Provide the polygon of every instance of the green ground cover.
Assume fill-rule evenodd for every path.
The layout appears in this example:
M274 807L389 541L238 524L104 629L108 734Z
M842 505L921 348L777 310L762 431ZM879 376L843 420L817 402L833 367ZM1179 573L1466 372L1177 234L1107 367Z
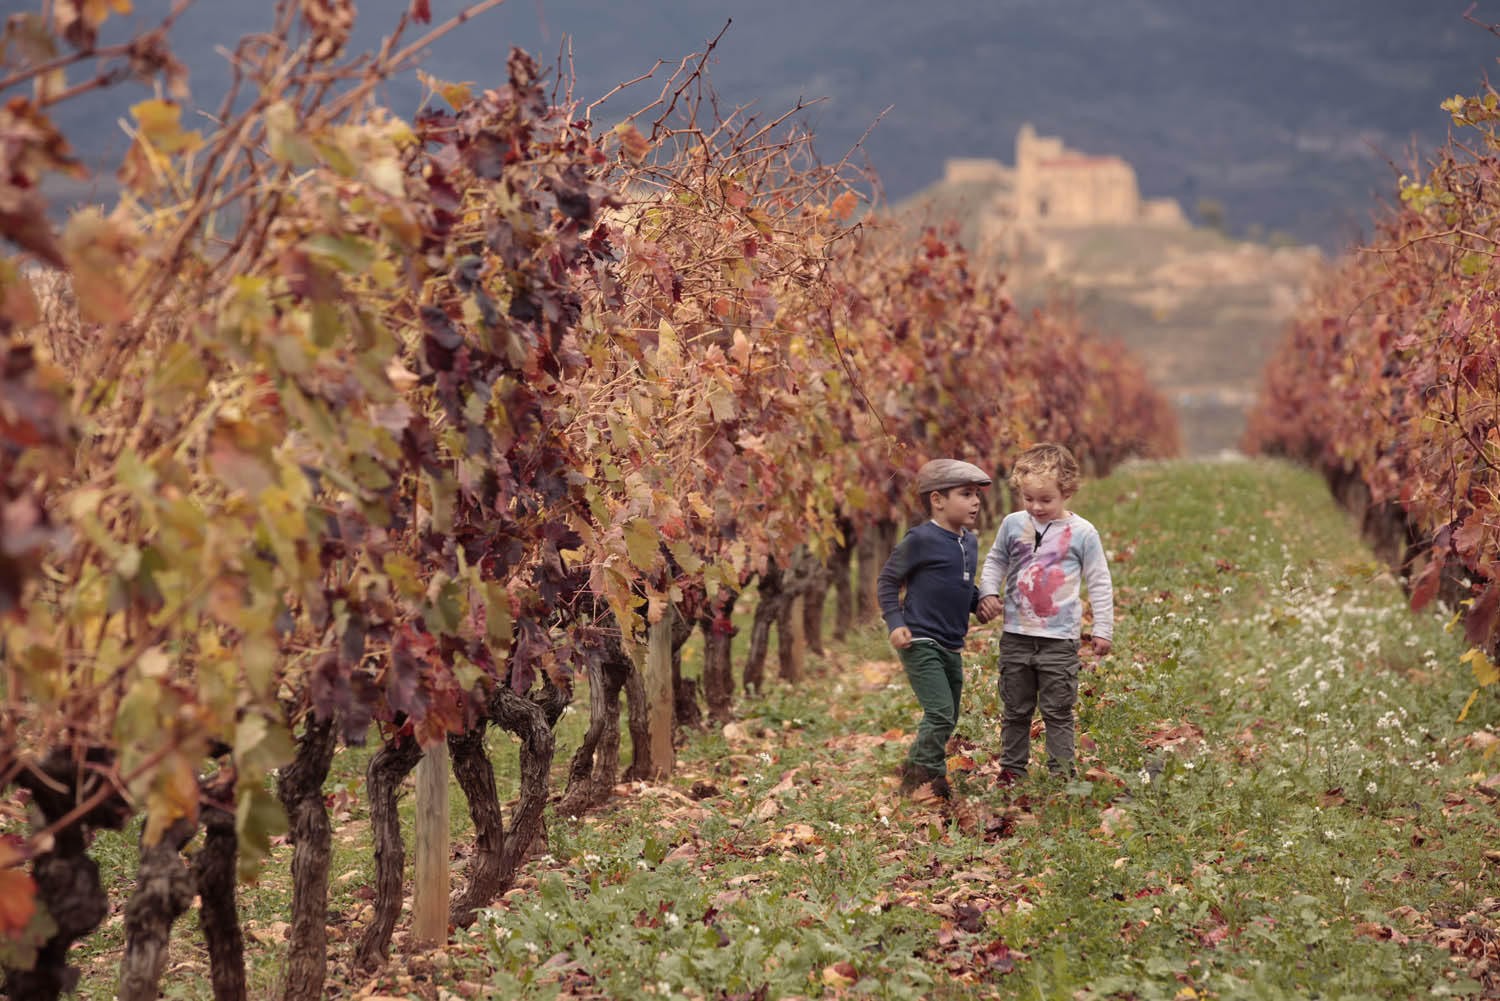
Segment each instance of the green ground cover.
M727 728L689 735L670 784L624 788L607 809L583 818L548 817L549 841L507 898L443 950L408 954L399 931L393 963L372 980L351 975L346 961L367 912L372 863L361 779L366 754L340 751L334 780L335 852L330 915L338 996L388 997L929 998L1392 998L1478 995L1494 987L1488 963L1500 960L1500 901L1491 896L1500 762L1488 755L1499 710L1488 692L1458 721L1473 684L1442 614L1415 616L1312 476L1273 463L1138 465L1087 487L1073 507L1099 525L1112 556L1120 618L1114 655L1086 665L1080 707L1080 778L1065 784L1039 773L1012 791L994 787L999 741L992 628L972 632L965 706L951 764L959 797L955 807L897 796L895 772L916 721L915 705L877 625L815 662L815 675L797 690L775 685ZM277 991L291 848L280 847L260 884L244 892L256 998ZM112 997L119 911L86 947L83 998ZM185 921L165 996L208 998L206 968ZM94 848L123 899L134 851L128 835L99 837ZM514 787L513 752L504 733L492 735L502 790ZM577 741L585 711L576 707L560 726L559 770ZM452 826L461 872L468 818L455 788Z

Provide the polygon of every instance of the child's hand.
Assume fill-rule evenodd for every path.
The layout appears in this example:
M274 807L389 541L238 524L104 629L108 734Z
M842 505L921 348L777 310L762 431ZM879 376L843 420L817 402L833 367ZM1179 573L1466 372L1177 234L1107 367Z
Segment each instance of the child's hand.
M1093 650L1097 656L1102 657L1110 653L1112 647L1112 643L1111 639L1095 636L1091 638L1091 645Z
M1004 605L998 596L988 595L980 599L977 611L977 617L981 623L986 623L1002 615L1004 611Z
M889 635L889 640L891 644L895 649L900 650L904 649L911 645L913 639L911 631L908 627L902 626L892 630Z

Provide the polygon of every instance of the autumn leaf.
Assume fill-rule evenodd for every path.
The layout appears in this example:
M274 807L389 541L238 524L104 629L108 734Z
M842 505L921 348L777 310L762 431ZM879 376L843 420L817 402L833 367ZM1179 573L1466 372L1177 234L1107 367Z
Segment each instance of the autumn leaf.
M25 929L30 922L36 910L36 885L30 874L19 868L23 860L21 855L9 841L0 840L0 938L15 936Z
M148 99L132 106L130 110L138 125L141 136L154 148L165 154L171 154L193 149L201 144L202 138L198 131L184 131L181 127L181 106L173 101L158 99Z
M824 968L821 974L822 981L826 986L836 989L848 987L860 979L860 975L855 967L847 961L841 961Z
M148 846L156 844L170 825L179 819L197 822L199 792L196 776L189 761L182 754L174 754L167 757L160 766L146 799L147 822L142 837L143 843Z
M34 254L43 261L57 267L65 267L66 263L47 215L47 206L39 192L33 189L18 187L0 179L0 234L20 248Z
M1476 647L1471 649L1459 657L1460 662L1469 664L1474 675L1476 684L1482 687L1492 685L1500 681L1500 671L1481 648Z
M275 482L275 471L252 444L256 436L253 430L242 422L220 422L210 435L208 459L211 469L230 488L243 491L252 496L258 495Z
M96 209L86 209L73 215L64 230L63 245L80 311L85 318L109 325L123 324L129 317L127 263L136 239L122 224L103 215Z
M642 163L650 153L652 147L650 143L632 122L622 122L614 127L614 132L620 141L622 151L629 160L634 163Z
M656 527L648 520L638 517L628 520L624 527L624 535L628 554L631 564L638 570L650 573L660 562L659 536Z
M121 15L129 14L133 10L131 0L57 0L52 12L58 32L72 45L81 51L88 51L95 47L98 29L108 17L111 11Z

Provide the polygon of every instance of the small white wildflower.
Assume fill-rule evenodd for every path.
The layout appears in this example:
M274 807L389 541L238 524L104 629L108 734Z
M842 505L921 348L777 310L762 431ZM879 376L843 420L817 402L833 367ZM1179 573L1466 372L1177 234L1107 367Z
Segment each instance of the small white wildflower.
M1183 764L1185 769L1192 770L1196 768L1196 762L1192 760L1186 760Z
M1325 829L1323 833L1325 839L1330 841L1338 839L1338 833L1331 829Z
M528 941L524 943L524 947L527 952L534 955L539 952L539 948L535 942Z
M1378 792L1378 786L1376 782L1372 780L1366 786L1366 792L1372 795Z

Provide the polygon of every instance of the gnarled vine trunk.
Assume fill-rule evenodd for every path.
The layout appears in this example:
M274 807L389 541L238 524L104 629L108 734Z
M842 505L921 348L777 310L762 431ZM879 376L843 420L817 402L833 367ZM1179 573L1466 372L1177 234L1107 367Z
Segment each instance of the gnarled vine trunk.
M677 728L702 728L703 716L697 697L697 683L692 679L683 677L681 668L683 647L691 636L696 624L693 619L683 614L677 606L672 605L669 613L672 618L671 647L671 668L674 699L674 723Z
M397 735L382 747L371 760L367 768L367 786L376 867L374 913L356 951L356 965L363 970L375 969L386 959L392 935L402 906L405 851L401 836L397 806L397 794L402 782L420 760L421 751L414 737Z
M620 723L621 708L620 699L629 675L635 667L617 643L611 643L603 656L588 665L590 708L590 724L572 760L565 792L557 807L557 813L564 816L577 816L606 801L611 794L618 774L621 732Z
M632 759L623 776L626 781L646 781L655 774L651 751L649 708L644 678L637 665L632 661L625 675L624 688L628 711L627 721L632 745Z
M732 641L738 630L731 619L740 592L721 585L712 599L700 605L699 623L704 639L703 682L709 717L716 723L726 723L731 719L734 682L733 678Z
M453 925L466 926L472 923L478 910L492 902L502 892L501 863L505 834L493 767L485 751L485 732L489 721L481 720L478 726L464 733L449 735L448 742L453 774L465 796L475 833L475 842L466 886L450 906L449 920Z
M226 770L218 779L203 789L204 804L200 817L205 833L203 844L192 858L192 870L199 899L199 920L209 957L211 987L215 1001L247 1001L243 935L237 914L237 839L232 800L235 773Z
M519 795L501 853L497 896L512 885L518 870L533 842L543 828L543 813L549 790L548 778L555 748L555 740L551 727L556 718L550 719L543 705L519 695L504 684L496 688L489 701L489 713L492 720L503 729L518 736L521 741L519 756Z
M840 525L843 538L830 555L829 574L835 594L835 609L833 635L836 641L843 642L854 622L854 591L851 576L851 566L854 549L854 528L852 522L841 518Z
M293 895L284 994L285 1001L315 1001L322 997L327 968L327 893L331 853L331 831L323 791L337 740L332 718L321 721L309 718L299 739L293 762L279 773L277 785L279 797L288 816L294 852L292 862Z
M815 585L822 570L821 564L805 548L797 553L792 566L783 573L777 611L777 625L779 677L790 683L800 682L805 669L806 638L804 633L805 613L800 603Z
M92 932L108 913L109 902L100 880L98 865L85 852L89 828L119 829L129 815L129 808L117 794L111 794L92 810L55 833L52 849L33 858L31 875L36 886L36 902L47 911L55 925L56 931L39 947L32 968L25 970L5 966L4 995L12 1001L52 1001L76 989L80 971L67 962L72 943ZM108 783L103 773L111 763L107 753L90 754L88 763L99 767L98 771L83 769L66 752L56 751L37 770L40 774L23 771L15 781L30 792L45 824L49 825L67 816L76 804L92 797Z
M881 550L881 531L878 525L871 524L865 527L858 537L855 548L856 558L856 580L852 613L852 625L863 623L878 613L877 579L884 560Z
M196 890L192 873L181 854L181 849L196 831L196 824L180 818L166 830L153 845L142 844L135 886L124 908L125 945L121 963L117 998L121 1001L154 1001L159 995L161 978L167 962L172 927L176 920L192 903Z
M757 604L753 618L746 661L742 676L744 690L749 694L762 692L764 685L765 662L768 654L771 627L780 619L783 605L786 600L783 594L781 568L772 559L759 578L757 585Z

